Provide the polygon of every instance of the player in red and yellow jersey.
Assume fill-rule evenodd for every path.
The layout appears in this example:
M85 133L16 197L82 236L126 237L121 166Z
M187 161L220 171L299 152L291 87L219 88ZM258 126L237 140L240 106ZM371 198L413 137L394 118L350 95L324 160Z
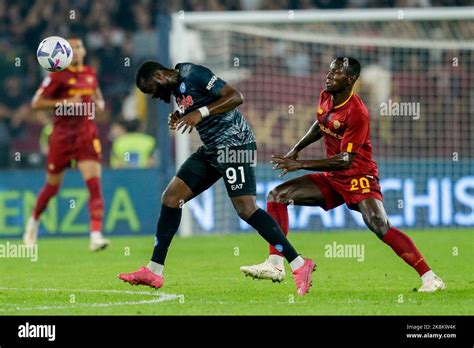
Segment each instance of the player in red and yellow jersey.
M53 111L53 130L49 140L49 148L47 162L46 182L39 195L32 216L28 221L23 239L26 244L31 245L36 243L38 233L40 216L47 206L50 199L56 195L63 181L65 170L70 167L72 160L76 162L89 191L89 210L91 235L90 250L96 251L105 249L110 242L102 237L102 225L104 206L101 187L101 146L98 136L98 130L93 120L97 111L102 112L104 108L104 99L99 88L95 68L83 64L86 53L82 40L78 38L72 38L68 40L73 50L73 59L70 66L63 71L51 73L46 77L37 91L32 101L32 108L36 110L45 109Z
M383 198L379 183L377 166L372 157L372 146L370 140L370 121L368 111L361 99L353 91L353 87L360 73L360 64L355 58L339 57L331 63L326 80L326 89L320 93L316 121L305 135L286 156L273 157L274 169L281 169L280 177L290 172L302 169L321 172L298 177L283 183L271 191L267 198L267 212L274 217L281 227L284 233L288 234L288 218L287 205L319 206L326 210L332 209L344 203L351 209L359 211L368 228L393 249L396 254L417 271L421 278L422 285L419 291L430 292L445 289L444 283L430 268L410 237L390 224L383 203ZM270 256L263 264L241 267L242 272L255 278L281 281L284 277L283 259L276 249L270 247ZM324 141L327 158L318 160L297 160L299 152L322 137Z

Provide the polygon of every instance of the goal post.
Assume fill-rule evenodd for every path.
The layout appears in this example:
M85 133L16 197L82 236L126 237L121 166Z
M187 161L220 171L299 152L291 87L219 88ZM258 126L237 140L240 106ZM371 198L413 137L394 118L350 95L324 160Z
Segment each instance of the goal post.
M256 133L258 151L257 186L259 206L264 207L266 193L281 181L268 163L271 154L285 154L306 131L314 120L317 100L330 62L337 56L353 56L362 63L362 72L355 89L367 106L371 115L371 137L374 148L374 158L378 162L386 207L393 225L411 228L458 228L474 226L474 184L473 171L474 91L474 7L454 8L409 8L353 10L309 10L230 12L179 12L172 15L171 53L173 63L188 61L207 66L219 76L236 87L244 94L245 102L240 108ZM233 210L222 183L218 183L212 190L186 205L180 234L241 232L249 230ZM342 207L326 212L316 207L291 207L289 211L291 229L318 231L330 229L346 229L363 228L364 224L359 214ZM176 134L177 158L184 159L201 144L194 131L190 136ZM300 154L302 158L325 158L322 142L309 147ZM304 174L289 174L286 179Z

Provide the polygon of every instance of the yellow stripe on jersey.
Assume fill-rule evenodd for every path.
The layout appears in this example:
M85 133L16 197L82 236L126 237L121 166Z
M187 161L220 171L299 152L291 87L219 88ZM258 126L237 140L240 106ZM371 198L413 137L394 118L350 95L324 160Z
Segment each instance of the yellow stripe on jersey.
M343 102L340 104L336 106L334 106L334 109L336 109L341 107L345 105L351 98L353 94L352 90L351 93L349 97Z
M348 143L347 148L347 152L350 152L348 153L352 152L353 144L354 143Z

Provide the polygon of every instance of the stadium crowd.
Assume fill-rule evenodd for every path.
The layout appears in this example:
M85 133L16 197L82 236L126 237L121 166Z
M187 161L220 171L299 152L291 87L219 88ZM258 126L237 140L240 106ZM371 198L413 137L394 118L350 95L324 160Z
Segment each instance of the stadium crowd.
M106 100L107 112L97 120L103 134L108 134L108 130L113 122L123 119L122 110L131 91L135 65L145 59L154 57L157 50L154 14L158 11L224 11L335 8L458 6L472 4L470 0L337 0L184 0L165 2L154 0L125 1L121 0L94 1L90 0L20 0L14 1L0 0L0 52L0 83L2 87L0 94L0 168L20 164L11 161L12 148L21 152L32 153L39 152L38 139L45 122L41 117L28 111L29 102L45 73L36 62L35 52L38 44L42 38L52 35L58 35L66 37L78 36L84 39L88 54L87 63L97 68L101 87ZM38 159L34 157L27 165L38 165ZM130 59L130 65L124 64L126 58ZM105 143L106 152L112 145Z

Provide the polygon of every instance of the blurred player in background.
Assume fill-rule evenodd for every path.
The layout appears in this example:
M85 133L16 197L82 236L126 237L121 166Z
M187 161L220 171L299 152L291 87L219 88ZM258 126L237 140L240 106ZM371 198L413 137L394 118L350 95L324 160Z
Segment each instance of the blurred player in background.
M129 274L119 274L119 278L131 284L150 286L159 289L163 284L163 271L166 256L173 237L178 230L181 219L182 205L213 186L219 179L223 178L229 196L238 215L251 226L271 245L281 252L290 264L294 276L298 294L303 295L307 293L311 285L311 276L316 266L311 259L303 259L288 241L275 220L256 205L256 186L255 167L248 159L235 162L220 156L223 152L238 152L256 155L256 142L252 129L237 108L244 101L241 93L212 73L208 68L190 63L180 63L173 69L167 68L156 62L144 62L138 70L136 76L136 85L144 93L169 103L173 94L180 109L170 115L169 125L172 130L191 131L195 126L204 144L186 160L171 181L162 196L162 205L156 233L155 245L151 259L147 266Z
M32 108L36 110L47 109L54 111L53 122L53 129L49 139L46 182L39 195L32 215L27 224L23 238L24 244L31 245L36 244L40 222L40 217L47 207L49 201L57 194L64 177L65 170L75 161L89 191L90 239L90 251L97 251L105 249L110 242L102 237L102 227L104 208L101 185L101 146L98 136L98 130L93 120L95 116L95 110L103 111L105 104L98 83L95 69L83 64L86 51L80 38L69 38L69 42L73 50L73 59L70 66L63 71L51 73L46 77L37 91L32 101Z
M154 162L154 154L156 146L155 138L140 131L141 124L139 119L134 119L130 120L122 120L113 124L110 133L110 137L113 141L112 145L110 163L110 168L149 168L153 166Z
M444 283L430 268L410 237L390 224L383 205L383 199L378 177L378 168L372 157L372 148L370 137L369 113L363 102L353 91L353 87L360 73L360 64L355 58L339 57L331 63L326 79L326 89L320 93L316 121L305 135L286 156L273 157L274 169L281 169L280 177L289 172L303 169L323 172L299 177L280 184L270 192L267 198L267 211L277 220L286 236L289 230L287 204L306 206L319 206L327 211L345 203L349 208L360 212L368 228L393 249L395 253L418 272L423 282L419 292L431 292L445 289ZM270 246L270 257L262 264L240 267L243 273L259 279L271 279L279 282L285 277L282 256L274 247ZM297 160L299 152L323 137L328 158L319 160Z

